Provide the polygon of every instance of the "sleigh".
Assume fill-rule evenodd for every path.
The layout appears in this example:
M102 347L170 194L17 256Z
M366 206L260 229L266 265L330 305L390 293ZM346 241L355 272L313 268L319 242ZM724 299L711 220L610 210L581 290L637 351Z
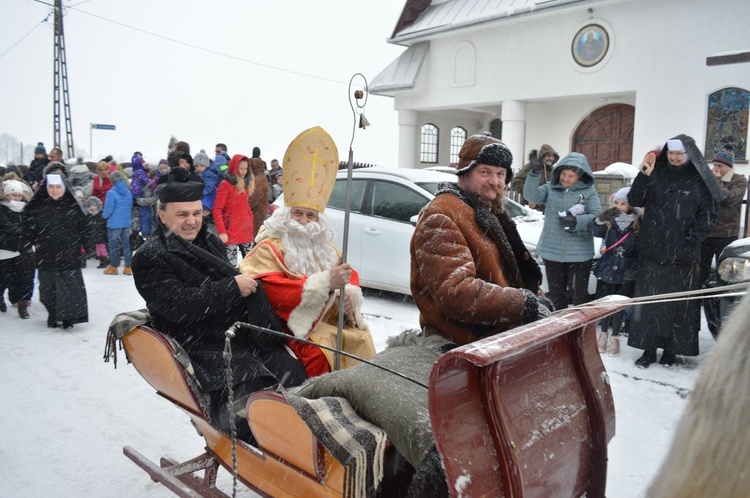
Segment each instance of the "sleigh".
M615 301L595 301L592 307L563 312L549 318L450 351L438 359L431 373L428 393L432 427L445 472L448 488L452 496L559 497L603 497L606 488L607 444L615 434L615 412L608 379L595 344L596 321L625 307ZM236 468L239 481L261 495L284 497L343 497L344 467L318 442L306 424L281 394L265 391L252 395L247 403L247 418L257 445L236 441ZM175 342L154 330L142 325L123 335L123 346L136 369L155 390L186 413L206 442L205 453L182 463L165 457L157 464L127 445L124 454L180 497L226 497L215 485L220 466L231 473L234 465L231 436L215 428L209 421L207 400L194 378L177 358L183 353Z

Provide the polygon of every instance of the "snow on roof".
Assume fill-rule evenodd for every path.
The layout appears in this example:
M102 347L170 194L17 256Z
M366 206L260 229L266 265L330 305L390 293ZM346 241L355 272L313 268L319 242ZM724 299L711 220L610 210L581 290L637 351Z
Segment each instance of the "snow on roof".
M391 41L396 42L436 32L440 32L490 21L531 13L535 11L585 2L592 3L592 0L496 0L492 1L484 0L448 0L441 2L434 2L417 15L413 22L399 23L400 27L394 34ZM402 18L409 12L419 7L407 2L402 13Z

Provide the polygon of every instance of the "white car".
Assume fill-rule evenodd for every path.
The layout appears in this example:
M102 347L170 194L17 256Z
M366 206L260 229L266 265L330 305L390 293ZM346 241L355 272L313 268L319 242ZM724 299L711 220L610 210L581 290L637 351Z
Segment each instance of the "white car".
M433 197L439 182L456 182L456 175L428 170L372 167L353 170L347 260L359 272L361 285L365 287L410 295L410 243L417 214ZM543 215L506 198L506 208L516 222L520 235L530 252L541 262L536 255L536 245L543 229ZM344 219L345 215L347 170L338 171L337 179L325 213L336 229L335 245L343 249ZM273 203L283 206L283 196Z

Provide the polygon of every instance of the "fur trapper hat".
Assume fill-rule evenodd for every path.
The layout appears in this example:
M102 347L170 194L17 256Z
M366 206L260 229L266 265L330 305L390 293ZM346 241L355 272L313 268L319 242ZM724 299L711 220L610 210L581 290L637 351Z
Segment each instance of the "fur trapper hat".
M506 184L511 182L513 173L511 167L513 159L512 154L506 145L501 141L489 135L481 134L477 134L467 138L459 152L459 161L456 171L456 175L462 175L468 173L471 169L479 164L484 164L506 168Z

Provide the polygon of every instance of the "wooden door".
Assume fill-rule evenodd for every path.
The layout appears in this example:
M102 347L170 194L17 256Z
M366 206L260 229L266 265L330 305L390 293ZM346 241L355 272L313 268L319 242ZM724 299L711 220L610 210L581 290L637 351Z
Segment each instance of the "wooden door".
M614 162L632 163L632 152L634 121L634 107L626 104L611 104L600 108L594 111L582 121L574 133L572 147L572 151L582 153L586 156L593 171L602 170Z

